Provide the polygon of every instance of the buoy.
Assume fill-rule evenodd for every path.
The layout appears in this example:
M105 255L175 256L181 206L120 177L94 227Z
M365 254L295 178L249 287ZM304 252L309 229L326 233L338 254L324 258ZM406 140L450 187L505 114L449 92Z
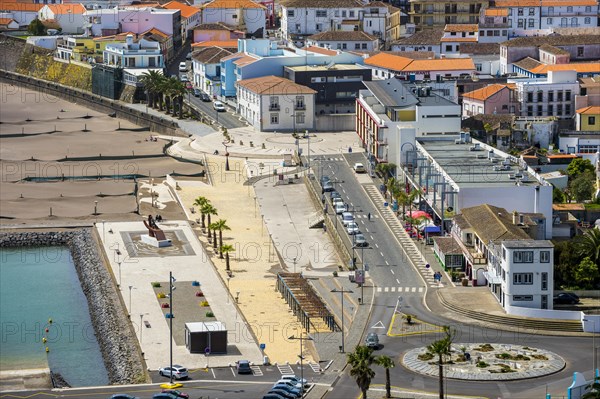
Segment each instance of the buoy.
M48 333L49 331L48 327L47 329L46 327L45 332Z
M45 349L47 354L48 352L49 354L50 349L49 351L49 347L46 347Z
M46 337L43 337L42 340L43 343L46 343L47 341Z
M49 318L48 321L49 324L52 324L53 321L52 318ZM61 196L62 198L62 193Z

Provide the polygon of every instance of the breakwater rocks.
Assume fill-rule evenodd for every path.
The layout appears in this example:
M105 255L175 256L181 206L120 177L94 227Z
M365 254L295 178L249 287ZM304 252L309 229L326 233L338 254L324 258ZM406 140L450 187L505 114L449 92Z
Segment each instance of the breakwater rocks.
M143 367L143 360L130 326L129 320L124 313L116 288L99 254L97 245L93 237L91 228L81 228L76 230L33 232L0 232L0 248L31 246L67 246L71 252L82 289L87 299L91 319L111 384L133 384L147 381L147 374Z

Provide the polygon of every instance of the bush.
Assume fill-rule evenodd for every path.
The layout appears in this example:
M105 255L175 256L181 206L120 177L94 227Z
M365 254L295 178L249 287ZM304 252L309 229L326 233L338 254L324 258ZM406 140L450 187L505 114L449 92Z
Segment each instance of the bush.
M477 361L476 367L481 368L485 368L489 367L489 363L488 365L487 363L483 361L479 361L478 363Z
M208 307L209 305L208 301L202 301L200 304L200 306L204 307Z
M206 313L206 317L214 317L214 313L211 311L207 311Z
M338 272L337 271L333 271L333 277L338 277Z
M480 347L474 349L482 352L489 352L494 350L494 348L492 345L488 344L482 344L484 345L480 345Z
M430 360L434 358L434 355L428 352L425 353L421 354L420 353L417 358L422 361L426 361Z
M157 296L159 299L166 298L166 297L165 293L161 292L160 291L157 295Z
M151 285L152 283L152 287L157 288L161 287L161 286L160 282L152 282Z
M412 316L410 315L406 315L406 318L407 324L412 324Z
M533 358L537 360L548 360L548 358L546 356L537 354L532 355Z

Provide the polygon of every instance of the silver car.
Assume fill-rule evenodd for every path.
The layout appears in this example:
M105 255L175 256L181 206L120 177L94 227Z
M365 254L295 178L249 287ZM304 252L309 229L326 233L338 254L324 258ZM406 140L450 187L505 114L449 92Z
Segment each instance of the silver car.
M173 374L173 378L178 380L187 379L188 377L188 370L184 367L180 365L173 365L171 369L170 365L159 369L159 375L169 377Z

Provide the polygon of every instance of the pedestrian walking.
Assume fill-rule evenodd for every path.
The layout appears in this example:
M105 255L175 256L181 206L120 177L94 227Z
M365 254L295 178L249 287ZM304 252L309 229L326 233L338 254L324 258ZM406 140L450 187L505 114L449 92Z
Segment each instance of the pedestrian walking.
M371 221L371 213L369 212L367 216L368 217L368 221Z

